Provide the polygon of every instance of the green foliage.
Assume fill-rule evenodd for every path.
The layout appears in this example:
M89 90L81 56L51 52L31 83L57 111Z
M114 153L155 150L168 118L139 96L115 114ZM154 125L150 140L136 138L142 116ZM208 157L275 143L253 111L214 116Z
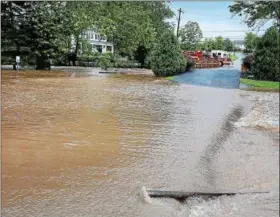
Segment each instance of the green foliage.
M234 49L234 44L230 39L226 38L224 41L224 50L227 51L233 51Z
M93 55L92 46L89 42L88 39L84 38L82 38L81 41L81 52L82 54L87 56L91 56Z
M250 33L246 33L245 40L244 42L245 48L244 52L247 53L252 53L255 49L257 45L258 41L259 40L257 35L251 32Z
M255 26L260 28L262 26L268 21L271 20L275 21L275 23L277 23L278 30L279 30L280 20L280 2L278 1L234 1L234 5L229 6L229 11L235 15L244 16L245 18L245 22L248 26L249 27L253 27Z
M141 65L142 68L145 64L146 60L149 50L150 49L148 49L144 46L139 46L134 54L135 61L136 59Z
M221 36L219 36L214 39L210 38L206 38L203 42L197 44L196 48L200 50L210 51L214 50L218 50L233 51L235 50L234 45L234 43L229 39L227 38L225 39Z
M252 73L256 79L260 80L264 80L279 81L280 79L280 72L279 74L280 66L280 59L279 61L280 51L279 34L276 28L274 27L270 27L266 32L260 40L257 45L254 55L252 63L252 70L251 68Z
M90 46L83 38L84 32L90 28L95 27L101 35L106 35L109 41L113 42L115 51L126 56L134 56L142 65L146 62L146 58L157 39L160 35L171 27L165 20L173 17L173 13L166 2L91 2L67 1L62 2L58 1L31 1L21 2L1 2L1 35L2 55L6 61L14 59L16 55L27 56L34 59L43 66L43 62L47 62L52 59L59 60L54 62L61 62L65 55L71 48L71 35L74 39L74 53L77 55L81 54L91 56L92 54Z
M183 55L182 54L178 41L174 34L170 31L166 31L166 32L162 34L157 43L152 50L149 61L152 69L156 77L157 76L170 76L178 74L185 71L187 62Z
M189 21L180 29L179 34L181 41L182 44L184 44L185 48L189 48L186 50L196 50L199 43L203 36L203 35L198 23L196 22Z
M64 35L70 34L65 27L68 20L67 13L65 13L64 7L62 2L27 2L17 3L13 2L9 3L0 3L4 6L3 15L3 25L7 28L2 28L1 31L3 42L2 44L5 50L2 54L4 56L11 56L20 55L24 61L21 64L29 63L31 58L36 64L38 69L43 69L51 60L60 56L63 51L62 45L64 41Z
M217 36L219 37L215 37L215 49L218 50L224 50L225 49L224 38L221 36Z
M215 42L212 38L208 39L206 38L204 42L203 41L201 48L202 46L202 49L207 51L216 50L216 46Z
M67 1L65 7L65 11L67 12L68 16L69 24L68 22L67 28L71 31L71 35L74 37L75 47L74 52L77 56L79 50L82 46L80 45L84 42L82 37L84 32L88 29L93 27L96 19L97 19L98 15L98 6L101 5L97 2L89 1ZM71 40L70 37L69 40Z
M237 57L236 54L235 55L234 53L230 55L230 59L233 61L236 61L238 59L238 55Z
M143 47L146 49L150 49L156 41L157 36L158 36L169 27L164 20L173 16L173 13L165 2L101 2L102 7L101 14L96 23L100 33L108 36L109 40L113 41L116 51L123 54L130 55L134 55L139 47Z
M107 70L108 68L113 66L112 61L112 57L111 53L104 53L106 54L101 54L99 58L99 64L98 64L101 69Z

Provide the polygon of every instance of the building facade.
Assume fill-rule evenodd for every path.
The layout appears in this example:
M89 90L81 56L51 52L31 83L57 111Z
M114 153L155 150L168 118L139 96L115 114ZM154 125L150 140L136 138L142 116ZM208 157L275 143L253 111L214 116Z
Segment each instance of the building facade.
M113 53L114 51L114 47L112 42L108 42L107 39L107 37L103 36L101 36L95 29L91 29L86 31L85 31L82 36L85 37L92 46L92 50L95 54L97 52L101 53L105 53L108 52ZM73 37L72 38L72 50L74 50L75 45L75 41Z

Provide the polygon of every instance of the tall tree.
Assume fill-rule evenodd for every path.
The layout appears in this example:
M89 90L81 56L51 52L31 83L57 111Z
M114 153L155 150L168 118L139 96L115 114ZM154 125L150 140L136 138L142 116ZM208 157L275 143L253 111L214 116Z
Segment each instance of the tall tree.
M27 34L29 38L29 45L31 49L31 55L35 54L34 55L36 62L36 69L43 69L48 65L51 60L55 58L63 52L61 45L65 35L69 34L68 28L65 28L69 20L67 14L65 10L65 2L36 2L31 2L32 10L28 14L28 18L29 30Z
M161 35L158 42L153 48L149 59L151 66L151 68L156 76L170 76L178 74L185 71L187 62L182 53L179 45L178 40L175 36L173 31L166 31L165 33Z
M262 37L260 41L257 43L256 50L255 50L251 68L252 72L255 76L256 79L265 80L280 81L280 61L279 57L280 55L280 51L279 34L276 27L270 27Z
M72 29L71 30L71 34L67 37L69 47L73 52L72 54L74 58L73 60L74 66L75 64L75 60L80 50L81 46L84 42L84 40L83 33L87 30L94 27L95 23L96 23L98 18L101 14L102 9L102 5L100 2L86 1L67 1L66 4L66 10L68 14L69 18L68 28Z
M27 37L26 35L27 23L26 21L28 16L28 12L31 8L27 2L20 2L2 1L1 4L1 46L2 62L7 60L11 62L15 60L15 56L19 56L29 54L30 50L26 41Z
M230 12L231 12L235 15L244 16L244 22L250 27L256 27L260 28L261 27L267 22L270 20L274 20L277 25L279 32L280 30L280 2L278 1L237 1L235 0L234 4L230 6L229 7Z
M254 51L256 47L258 40L258 36L255 34L251 32L250 33L246 33L246 35L244 41L245 50L243 50L247 53L250 53Z
M227 51L233 51L234 49L234 43L228 38L227 37L224 41L224 50Z
M211 38L208 39L207 37L203 43L203 48L208 51L215 50L216 49L215 40Z
M179 34L180 38L182 43L187 45L188 46L192 49L196 49L196 45L199 43L203 36L203 35L198 23L196 22L188 21L180 31Z
M173 13L167 5L163 2L103 2L103 7L102 12L97 23L98 28L100 32L106 35L113 41L115 48L119 53L128 54L133 54L140 46L144 47L148 49L154 44L156 37L160 35L160 33L165 31L166 29L170 27L164 20L173 16Z
M225 49L224 42L224 38L221 36L217 36L219 37L215 37L215 49L220 50L224 50Z

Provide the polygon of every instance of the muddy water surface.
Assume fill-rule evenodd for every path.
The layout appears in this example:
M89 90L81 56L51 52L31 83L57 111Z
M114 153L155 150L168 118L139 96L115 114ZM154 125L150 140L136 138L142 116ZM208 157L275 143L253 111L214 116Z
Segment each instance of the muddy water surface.
M256 216L278 216L279 212L278 198L279 181L278 151L277 142L271 138L268 132L259 131L255 129L234 127L234 122L247 113L250 106L240 98L234 89L224 89L177 84L167 84L148 76L89 76L71 77L72 73L37 73L27 72L16 79L10 73L3 71L2 77L2 216L131 216ZM199 191L231 191L238 192L270 190L270 194L257 194L241 195L204 200L200 198L191 198L182 204L172 199L151 199L141 191L143 186L150 188L160 188L170 190Z

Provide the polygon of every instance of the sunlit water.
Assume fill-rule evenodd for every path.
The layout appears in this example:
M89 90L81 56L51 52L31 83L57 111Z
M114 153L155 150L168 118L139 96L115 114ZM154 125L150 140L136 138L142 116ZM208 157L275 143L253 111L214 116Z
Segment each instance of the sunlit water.
M178 84L169 84L158 82L155 78L143 76L114 76L72 77L70 72L65 78L63 73L47 73L39 76L33 73L21 74L17 80L10 72L3 72L2 80L2 216L57 216L61 217L88 216L216 216L279 216L278 182L279 178L278 151L279 147L268 132L249 128L235 128L233 123L250 110L250 104L239 97L235 89L225 89ZM182 203L172 199L152 199L142 191L143 186L147 188L160 188L168 190L226 192L271 191L267 194L255 194L228 196L205 200L201 198L191 198Z

